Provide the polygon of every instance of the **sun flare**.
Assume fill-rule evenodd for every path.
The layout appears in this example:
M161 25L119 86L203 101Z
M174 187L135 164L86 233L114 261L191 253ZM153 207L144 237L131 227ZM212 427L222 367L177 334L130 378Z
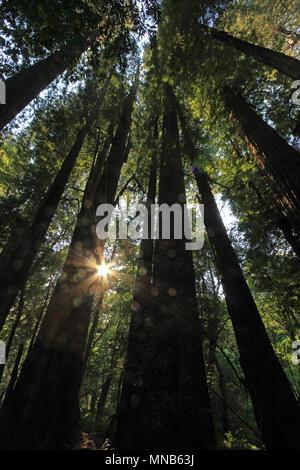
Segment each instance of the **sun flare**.
M110 272L109 267L110 266L106 265L104 263L100 265L97 268L97 272L98 276L102 277L106 277L109 273Z

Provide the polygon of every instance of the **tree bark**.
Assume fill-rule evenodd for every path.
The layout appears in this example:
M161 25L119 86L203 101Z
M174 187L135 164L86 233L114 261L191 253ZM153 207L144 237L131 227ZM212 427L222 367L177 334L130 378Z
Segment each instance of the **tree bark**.
M23 367L12 397L0 418L1 447L6 448L60 449L72 446L78 432L80 415L78 398L82 375L82 364L92 307L97 287L97 267L105 241L96 239L96 211L99 193L108 199L101 202L113 203L126 148L126 143L131 123L131 114L135 97L137 83L135 83L129 95L125 100L118 127L102 175L99 171L103 164L103 154L99 155L96 164L92 169L86 187L81 209L63 269L50 300L46 314L33 347ZM106 171L112 167L116 171L110 175L113 188L109 183L109 175ZM102 189L105 185L106 194Z
M209 449L214 443L214 434L211 420L202 349L201 334L198 316L194 282L193 262L191 252L185 250L185 240L175 240L173 232L170 240L162 240L160 236L156 243L154 269L154 283L146 300L144 295L138 297L133 306L135 323L134 332L129 340L128 351L122 393L117 419L116 446L121 449L186 449L190 448ZM161 156L159 202L168 204L183 203L185 195L183 172L179 156L178 132L171 90L166 86L166 92L163 131L163 146Z
M300 232L300 154L292 147L270 126L260 118L257 114L246 102L242 97L236 94L229 87L225 87L224 92L226 109L229 115L229 119L241 129L241 133L259 168L267 174L273 187L284 214L298 233Z
M19 290L23 288L27 279L31 266L47 232L67 183L83 145L86 136L91 126L94 122L99 113L111 76L110 74L101 92L98 100L84 127L78 133L74 143L60 169L53 183L43 198L31 225L17 242L15 240L15 247L8 257L3 256L1 260L0 279L0 303L1 307L0 326L0 331L15 300Z
M254 58L258 61L277 70L281 73L293 79L300 79L300 61L293 57L272 50L264 47L255 45L243 40L237 38L225 32L202 25L200 27L208 31L213 38L218 40L229 46L238 50Z
M230 315L240 355L240 363L243 370L252 401L259 430L263 441L266 447L271 450L286 449L297 449L299 445L297 431L297 419L299 412L296 400L286 376L273 349L255 303L241 269L237 257L227 233L208 182L207 176L204 171L194 169L195 176L200 196L205 210L204 221L208 236L215 255L216 265L222 282L229 315ZM192 141L182 113L178 106L186 148L192 162L197 156L197 151Z
M90 39L79 44L73 45L66 47L60 51L55 52L46 58L23 70L14 76L6 79L6 104L0 106L0 131L11 121L34 99L51 83L68 68L72 60L79 58L84 51L88 48L97 35L95 32Z

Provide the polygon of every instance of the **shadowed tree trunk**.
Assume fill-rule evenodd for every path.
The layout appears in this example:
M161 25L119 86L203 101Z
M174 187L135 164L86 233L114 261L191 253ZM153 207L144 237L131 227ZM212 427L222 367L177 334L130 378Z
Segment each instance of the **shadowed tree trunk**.
M84 354L82 368L82 376L83 378L86 368L89 359L92 346L99 319L103 298L103 293L100 293L100 294L95 310L94 316L87 340L85 349Z
M102 175L98 171L102 166L102 154L98 155L98 160L92 170L85 192L81 209L64 266L49 303L47 311L36 340L24 364L12 397L0 417L1 447L6 448L30 448L41 449L66 448L71 445L77 434L80 415L78 397L82 374L82 362L89 324L92 305L97 287L97 266L99 262L99 244L105 241L96 239L96 209L98 202L98 196L102 191L103 186L107 185L106 203L113 202L125 153L127 138L131 123L131 114L135 97L137 82L125 100L117 130ZM113 186L109 186L109 174L106 168L112 168L117 171L111 174L111 182Z
M9 382L6 392L5 397L1 406L1 408L4 408L8 399L9 399L12 393L17 379L19 367L21 361L24 348L24 344L20 344L18 348L18 349L14 365Z
M299 445L297 429L297 417L299 417L299 409L287 378L272 347L259 313L241 269L237 257L227 233L208 182L207 175L202 170L194 169L195 176L201 200L205 210L204 221L208 236L215 255L216 265L222 282L229 315L230 315L240 355L240 363L243 370L252 401L258 426L263 442L268 449L297 449ZM187 152L193 162L198 153L193 143L182 112L177 106L181 122Z
M151 237L151 204L155 204L157 169L157 152L156 147L158 135L158 120L156 119L151 123L150 130L151 136L148 142L150 146L154 149L152 154L151 161L147 195L146 206L148 210L148 218L147 239L142 239L141 242L138 261L136 282L134 296L132 305L145 305L150 294L152 278L153 255L154 251L154 243ZM122 379L122 383L116 416L116 437L108 433L110 437L115 438L118 446L122 448L125 446L128 439L128 433L130 433L129 441L129 445L136 446L135 437L135 422L136 416L133 417L133 421L128 424L127 417L131 412L131 406L130 402L132 389L132 384L130 378L130 374L136 374L135 349L136 336L140 336L140 311L132 309L128 341L128 348L125 369Z
M113 373L109 373L104 382L101 388L101 390L97 406L96 419L96 424L99 426L100 423L102 418L107 398L109 390L113 377Z
M202 25L200 27L209 32L211 36L227 45L240 51L254 58L258 61L277 70L281 73L293 79L300 79L300 61L293 57L272 50L261 46L258 46L237 38L225 32Z
M67 183L83 145L86 136L91 126L97 117L105 95L112 74L110 74L101 92L95 107L87 120L86 124L78 133L74 143L60 169L53 183L43 198L32 223L19 240L15 240L13 250L7 257L4 251L1 257L0 282L0 303L1 307L0 326L0 331L15 300L19 290L22 289L27 279L31 266L47 232Z
M27 68L22 70L16 75L11 77L6 80L6 104L0 106L0 131L4 127L11 121L34 99L50 84L60 75L66 70L73 60L78 59L81 55L91 44L96 38L98 33L94 33L89 40L76 45L71 45L57 52Z
M221 417L222 421L223 431L224 434L228 433L230 429L229 418L228 408L227 406L228 400L228 396L223 372L218 360L216 356L215 357L215 363L217 371L218 371L219 385L220 390L222 398L221 409Z
M225 87L224 91L226 108L230 119L234 124L240 127L242 135L258 166L268 175L284 214L298 233L300 232L300 154L283 139L274 129L261 119L259 115L253 110L241 96L236 94L229 87Z
M23 312L24 306L24 288L20 293L20 297L17 312L17 314L10 333L6 346L6 362L7 362L12 344L15 334L16 330L18 326ZM0 382L5 368L5 364L0 364Z
M292 227L287 217L283 216L278 218L277 219L277 225L278 227L282 232L285 238L292 248L294 252L298 257L300 260L300 237L294 234L293 231Z
M189 448L208 449L214 444L214 435L210 413L202 349L201 333L198 316L194 280L192 253L185 250L185 239L174 239L174 231L171 229L171 240L162 240L161 234L156 243L154 269L154 283L147 296L136 293L132 308L134 312L129 339L128 351L121 398L118 413L116 443L119 449L185 449ZM180 154L176 116L171 90L166 86L165 106L163 128L163 143L161 156L160 173L159 202L171 205L175 203L183 204L185 200L185 192L182 166L179 159ZM171 228L173 222L171 214Z

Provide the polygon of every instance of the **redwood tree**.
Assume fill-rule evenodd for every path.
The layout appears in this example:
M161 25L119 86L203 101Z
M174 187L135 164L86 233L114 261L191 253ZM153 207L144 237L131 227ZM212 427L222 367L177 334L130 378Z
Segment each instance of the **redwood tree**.
M298 151L291 146L268 124L250 107L243 97L237 94L230 87L224 87L224 93L226 109L232 122L239 127L242 135L257 164L269 177L275 191L276 197L282 208L284 214L289 220L291 224L299 233L300 229L300 189L299 185L300 177L300 155Z
M281 73L293 79L300 79L300 61L295 58L273 50L252 44L248 42L235 37L225 32L203 25L199 26L205 29L214 38L233 48L234 48L254 58L260 62L277 70Z
M298 449L297 420L299 413L296 399L284 372L273 349L256 305L242 271L235 251L228 236L204 170L194 169L195 176L202 204L204 204L204 222L210 242L214 252L216 264L222 283L228 310L232 323L240 355L240 362L250 394L258 426L263 442L268 449ZM182 111L178 108L187 152L192 162L198 155L185 121Z
M202 341L196 297L192 253L185 249L185 239L175 239L173 228L170 240L163 240L161 230L155 248L153 275L153 285L148 285L148 296L142 289L142 295L137 292L132 306L134 311L132 319L123 389L119 409L116 442L119 448L162 449L184 449L189 448L208 449L214 445L214 433L212 425L202 348ZM185 201L185 192L183 172L181 163L175 105L170 88L166 85L163 125L163 137L160 168L159 203L172 205L178 202L182 208ZM171 215L171 228L174 221Z

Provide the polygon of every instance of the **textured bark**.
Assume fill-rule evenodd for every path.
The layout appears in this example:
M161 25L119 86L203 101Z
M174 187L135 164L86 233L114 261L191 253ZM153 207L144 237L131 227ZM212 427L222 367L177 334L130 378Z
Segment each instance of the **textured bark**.
M234 48L254 58L258 61L277 70L281 73L291 78L296 79L300 79L300 61L293 57L274 51L270 49L255 45L235 37L225 32L212 28L204 27L210 34L214 38L233 48Z
M48 308L36 340L25 362L11 399L0 417L1 448L20 448L53 449L71 447L77 435L80 417L78 396L82 377L82 365L92 306L99 282L97 276L97 269L104 243L96 238L96 210L99 192L104 197L103 202L113 203L122 164L125 157L126 143L131 123L131 114L135 97L136 84L125 101L116 133L102 174L98 171L103 165L103 153L99 155L96 164L92 169L86 187L82 205L64 266L49 303ZM113 166L116 171L112 176L114 190L110 187L107 169ZM103 193L102 188L106 185L107 191Z
M274 129L261 119L242 97L234 93L229 87L225 87L224 92L226 108L229 115L230 120L241 129L241 133L259 168L268 175L284 214L298 233L300 232L300 154L283 139Z
M8 257L0 257L1 262L0 275L0 303L1 307L0 326L0 331L15 300L19 290L23 288L27 279L31 266L47 232L67 183L83 145L86 136L91 126L97 117L107 89L112 74L110 74L93 110L87 120L85 127L81 129L78 133L74 143L60 169L54 181L42 200L33 221L31 225L22 235L20 239L14 241L15 247Z
M227 233L208 182L207 176L203 171L198 170L194 172L200 196L205 210L204 221L208 236L215 255L216 264L222 283L228 310L232 323L240 355L240 363L243 370L252 401L258 426L263 442L268 449L297 449L299 446L297 430L297 417L299 417L299 409L287 378L272 347L259 313L241 269L237 257ZM191 139L182 113L178 107L187 149L192 161L197 157L197 151Z
M79 58L84 51L87 50L92 41L96 38L97 34L93 34L90 40L84 41L80 44L69 46L60 51L53 53L50 56L23 70L14 76L6 80L6 104L0 106L0 130L16 117L19 112L20 112L50 84L60 75L65 71L73 60Z
M116 437L116 445L122 449L185 449L189 448L208 449L213 445L214 441L202 351L201 334L198 316L195 292L192 253L185 250L185 240L175 240L171 233L171 240L158 240L156 244L154 270L154 284L146 300L144 294L138 297L133 306L135 323L134 332L129 341L122 395L118 412L118 421ZM163 146L161 156L159 202L171 204L185 201L185 193L183 171L179 157L178 130L171 90L167 87L163 128Z

